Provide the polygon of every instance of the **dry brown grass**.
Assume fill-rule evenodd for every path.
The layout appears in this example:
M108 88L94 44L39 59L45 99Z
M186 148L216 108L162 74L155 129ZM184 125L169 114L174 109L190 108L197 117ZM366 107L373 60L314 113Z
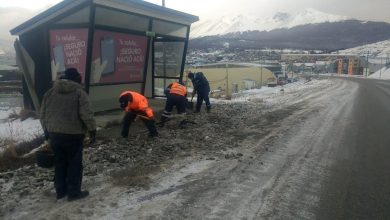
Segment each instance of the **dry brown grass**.
M37 137L29 141L18 143L11 139L4 139L0 140L0 145L5 149L0 155L0 173L8 170L14 170L27 165L33 165L36 161L35 154L27 154L34 149L40 146L44 141L44 137Z

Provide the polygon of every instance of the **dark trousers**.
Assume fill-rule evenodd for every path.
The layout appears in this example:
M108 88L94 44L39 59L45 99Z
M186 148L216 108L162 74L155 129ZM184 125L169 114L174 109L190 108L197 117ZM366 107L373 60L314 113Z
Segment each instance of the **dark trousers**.
M177 95L173 94L168 94L167 97L165 108L163 114L164 115L168 117L169 117L172 111L174 106L176 106L177 112L178 114L182 114L186 112L187 98L184 96Z
M187 97L173 94L168 94L167 97L165 108L162 114L161 119L161 127L165 125L164 124L171 116L172 111L174 106L176 106L177 112L179 114L184 114L186 113L187 101ZM185 118L181 123L181 124L185 123Z
M211 109L211 105L209 99L209 92L207 91L198 91L197 94L197 100L196 107L196 111L200 111L202 103L203 103L204 100L206 105L207 110L210 110Z
M128 137L129 129L131 124L137 116L137 113L132 111L126 113L122 121L122 129L121 133L122 137ZM143 118L141 118L141 119L149 131L149 135L153 137L158 135L158 133L155 126L154 120L150 120ZM138 115L142 115L141 113Z
M58 196L67 194L71 196L76 196L80 194L81 190L83 168L82 161L83 142L84 136L82 135L52 135L51 133L50 138L51 145L54 152L55 175L54 182L55 187L57 195Z

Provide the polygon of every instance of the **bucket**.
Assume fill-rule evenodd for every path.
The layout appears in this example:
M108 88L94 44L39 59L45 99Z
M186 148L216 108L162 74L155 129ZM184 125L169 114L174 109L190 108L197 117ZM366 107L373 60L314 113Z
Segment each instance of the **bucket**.
M37 165L40 167L45 168L49 168L53 167L54 163L54 155L52 151L42 150L36 152L36 157Z

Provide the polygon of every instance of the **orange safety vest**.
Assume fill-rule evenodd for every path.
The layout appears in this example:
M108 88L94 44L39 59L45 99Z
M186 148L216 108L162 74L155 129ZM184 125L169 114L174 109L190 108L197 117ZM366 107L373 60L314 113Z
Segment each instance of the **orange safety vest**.
M171 83L170 94L176 94L182 96L186 96L187 91L186 87L176 82Z
M148 106L148 102L146 98L142 95L138 93L130 91L125 91L120 94L120 97L130 94L132 95L132 101L128 103L127 107L125 109L126 112L135 111L145 113L146 116L151 119L154 117L153 110Z

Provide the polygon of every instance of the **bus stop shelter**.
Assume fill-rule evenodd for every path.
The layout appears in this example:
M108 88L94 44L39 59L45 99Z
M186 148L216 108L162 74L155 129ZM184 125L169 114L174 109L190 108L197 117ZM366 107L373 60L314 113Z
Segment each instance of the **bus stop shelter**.
M163 90L169 83L182 79L191 24L199 20L198 17L150 3L139 0L65 0L11 30L11 35L18 35L19 39L15 44L18 62L24 74L23 88L25 108L38 108L45 92L51 87L53 82L68 68L73 67L78 69L82 76L85 89L89 94L92 106L95 112L118 108L118 95L125 90L131 90L139 92L150 98L164 96Z

